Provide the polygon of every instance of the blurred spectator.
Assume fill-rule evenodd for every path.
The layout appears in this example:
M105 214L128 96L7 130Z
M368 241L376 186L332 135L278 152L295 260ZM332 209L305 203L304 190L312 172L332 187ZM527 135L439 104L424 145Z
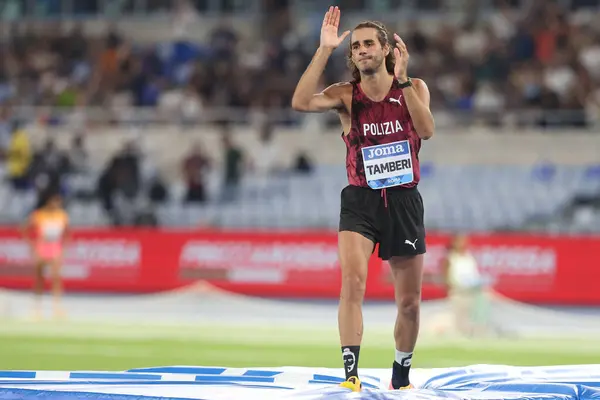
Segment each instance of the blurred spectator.
M79 133L74 136L72 140L71 147L68 154L69 160L70 172L77 174L82 174L90 172L90 164L89 157L90 155L86 147L84 140L84 136L80 133Z
M14 189L19 190L24 190L29 188L29 170L32 158L32 152L30 142L27 134L19 122L14 122L12 129L12 135L8 147L6 160L7 164L7 171L8 177L11 182Z
M168 183L160 175L156 175L149 179L148 186L149 186L148 193L148 198L152 204L162 204L166 202L169 198Z
M202 203L207 200L206 183L206 174L210 166L210 162L203 150L200 144L196 144L187 157L183 160L183 173L186 184L186 190L185 201Z
M231 61L234 56L238 40L238 36L235 31L226 20L222 20L220 24L213 30L210 36L210 42L213 53L215 59Z
M37 193L41 193L50 190L60 190L62 186L62 180L65 174L69 172L70 168L69 164L69 160L66 154L57 148L53 139L49 137L41 149L35 152L30 168L29 174L31 178Z
M141 184L140 179L140 161L138 151L133 142L128 142L121 151L112 158L100 176L98 183L98 195L107 214L114 225L122 225L125 221L126 216L131 215L128 211L135 208Z
M12 131L11 133L12 128L10 118L10 113L8 107L0 107L0 159L5 161L7 156L7 152L11 141Z
M192 85L188 85L183 89L174 88L166 91L160 98L160 112L173 121L180 121L184 127L192 127L198 122L202 114L203 106L200 96Z
M260 129L258 146L256 148L253 152L253 165L257 174L264 176L268 176L275 172L278 169L277 162L278 149L273 137L274 133L274 126L269 122L263 122Z
M296 157L295 164L293 168L294 171L298 173L305 174L306 174L310 173L313 169L313 164L312 162L306 153L302 152L300 152Z
M468 246L468 238L463 235L455 235L452 239L443 262L442 268L444 272L445 281L448 291L448 296L451 301L455 327L457 331L469 336L480 332L484 327L486 299L484 297L486 288L478 266L477 261Z
M189 0L173 0L172 3L173 31L173 37L176 39L180 39L186 37L188 27L195 22L197 18L197 13L191 1Z
M237 199L239 186L242 176L244 165L246 162L245 157L241 149L232 142L231 133L228 125L223 125L222 139L223 151L224 151L223 184L221 195L221 202L230 202Z

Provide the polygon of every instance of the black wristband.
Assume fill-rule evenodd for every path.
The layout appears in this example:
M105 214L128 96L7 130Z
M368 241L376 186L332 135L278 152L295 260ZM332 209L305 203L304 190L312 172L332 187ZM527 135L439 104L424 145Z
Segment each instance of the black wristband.
M406 82L402 82L398 81L400 89L401 88L405 88L410 87L412 86L412 82L410 77L409 77Z

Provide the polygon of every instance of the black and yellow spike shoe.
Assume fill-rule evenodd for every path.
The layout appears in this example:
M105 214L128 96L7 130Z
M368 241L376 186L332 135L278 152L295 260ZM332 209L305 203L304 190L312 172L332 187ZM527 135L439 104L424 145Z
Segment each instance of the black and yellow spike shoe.
M354 392L360 392L362 388L361 382L359 378L354 376L349 378L345 381L340 384L340 386L346 388L350 389Z

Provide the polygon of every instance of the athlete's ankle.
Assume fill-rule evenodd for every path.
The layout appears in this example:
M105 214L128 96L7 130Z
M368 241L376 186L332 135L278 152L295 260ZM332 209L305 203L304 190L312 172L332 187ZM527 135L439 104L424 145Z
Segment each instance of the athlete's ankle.
M410 383L409 376L412 360L413 353L403 352L396 350L395 355L395 359L393 364L392 377L392 388L397 389L408 386Z
M360 349L360 346L342 346L342 352L345 374L347 380L352 377L358 378L358 365Z
M406 367L403 367L394 360L393 367L391 383L394 389L399 389L408 386L410 383L408 371L404 371Z

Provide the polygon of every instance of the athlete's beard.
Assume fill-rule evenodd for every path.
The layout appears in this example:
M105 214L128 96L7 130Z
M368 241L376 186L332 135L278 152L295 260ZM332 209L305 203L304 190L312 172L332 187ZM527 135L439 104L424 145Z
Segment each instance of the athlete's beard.
M372 65L362 69L359 68L360 73L365 76L371 76L377 73L381 66L384 60L383 58L379 57L373 57L372 60L373 64Z

